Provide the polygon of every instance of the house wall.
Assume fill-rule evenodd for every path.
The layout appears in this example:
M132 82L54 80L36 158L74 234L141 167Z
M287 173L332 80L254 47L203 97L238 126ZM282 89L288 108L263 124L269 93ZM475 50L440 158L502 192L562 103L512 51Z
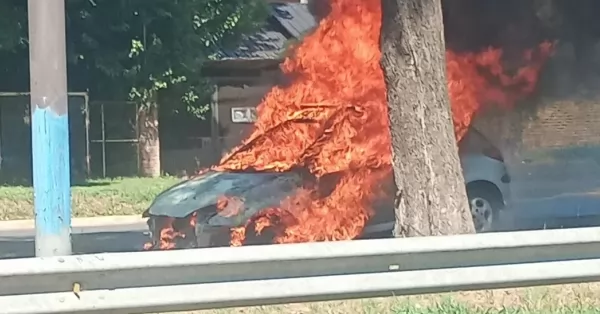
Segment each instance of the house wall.
M217 82L216 103L216 116L211 113L213 121L217 126L218 133L198 140L195 147L181 147L162 152L161 160L163 169L166 173L178 175L185 174L189 175L202 168L210 166L219 160L221 156L239 144L252 129L252 124L246 123L233 123L231 113L231 109L235 107L256 107L268 91L280 81L280 70L268 63L265 68L257 71L256 67L252 68L253 75L249 76L242 73L237 75L230 73L212 79ZM243 65L234 72L243 72ZM218 143L214 143L216 139Z
M219 128L220 130L219 137L223 138L222 149L227 151L236 146L246 137L252 128L252 124L246 123L234 123L232 119L231 109L235 107L256 107L265 95L273 86L266 83L259 83L253 86L249 85L237 86L220 86L218 93L218 102Z
M523 147L536 148L555 148L575 146L589 146L600 145L600 102L591 100L583 100L579 101L554 101L546 103L544 107L540 108L533 119L525 122L522 143Z
M220 79L218 85L217 99L218 115L218 135L221 139L221 150L225 153L239 144L252 130L252 123L234 123L232 117L232 108L237 107L249 107L256 108L264 97L273 87L281 82L281 73L277 67L267 67L259 72L255 77L247 77L243 76L237 77L233 76Z
M600 101L589 99L578 100L574 99L558 100L548 99L540 101L533 109L526 104L509 111L497 110L490 110L475 119L474 125L504 151L512 155L518 155L523 152L535 150L552 150L579 147L600 146Z

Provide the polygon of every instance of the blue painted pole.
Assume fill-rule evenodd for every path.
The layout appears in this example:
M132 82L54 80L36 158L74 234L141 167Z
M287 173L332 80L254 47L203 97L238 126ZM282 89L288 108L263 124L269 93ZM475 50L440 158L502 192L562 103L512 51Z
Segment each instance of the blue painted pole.
M28 0L28 12L30 64L31 116L32 144L32 157L36 235L35 242L36 256L71 255L71 209L70 176L69 133L66 62L65 13L65 0Z

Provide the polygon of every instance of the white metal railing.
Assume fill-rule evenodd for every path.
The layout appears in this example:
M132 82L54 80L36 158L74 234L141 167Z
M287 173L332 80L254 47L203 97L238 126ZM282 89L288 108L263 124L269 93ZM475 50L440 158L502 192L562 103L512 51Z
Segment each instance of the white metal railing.
M60 257L0 260L0 307L5 314L28 313L140 313L191 310L284 303L443 292L453 291L595 281L600 278L600 228L569 229L398 239L370 240L229 248L214 248L156 252L112 253Z

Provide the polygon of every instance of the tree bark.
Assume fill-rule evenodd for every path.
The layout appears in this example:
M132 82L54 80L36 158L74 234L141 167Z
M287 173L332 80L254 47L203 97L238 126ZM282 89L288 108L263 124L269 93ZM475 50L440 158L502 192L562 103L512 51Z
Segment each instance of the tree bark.
M158 124L158 103L154 100L153 100L143 106L140 106L138 110L138 119L139 143L138 147L139 151L139 175L143 177L159 177L161 174L160 151L159 122Z
M396 223L394 233L396 237L441 235L473 232L474 227L467 201L465 185L459 161L456 139L453 129L447 85L442 11L440 0L382 0L381 61L386 83L392 148L394 177L397 190L395 200Z

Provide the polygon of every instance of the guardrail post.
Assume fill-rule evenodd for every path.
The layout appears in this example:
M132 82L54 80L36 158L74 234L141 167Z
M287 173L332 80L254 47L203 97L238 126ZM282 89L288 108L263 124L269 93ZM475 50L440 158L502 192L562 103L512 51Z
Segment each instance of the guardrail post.
M28 0L28 11L30 66L32 157L36 235L35 240L36 256L71 255L71 217L69 133L66 61L65 8L65 0Z

